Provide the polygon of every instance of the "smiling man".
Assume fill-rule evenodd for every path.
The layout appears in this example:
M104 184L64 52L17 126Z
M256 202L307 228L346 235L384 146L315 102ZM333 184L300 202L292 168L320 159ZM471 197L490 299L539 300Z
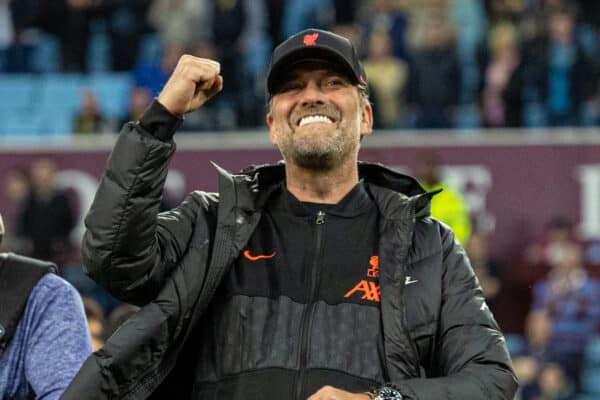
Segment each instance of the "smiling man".
M429 217L430 193L425 193L415 180L378 165L357 162L361 139L372 132L372 109L368 99L368 83L353 46L346 38L313 28L290 37L274 50L267 82L269 109L266 118L272 143L278 147L286 163L251 168L235 175L218 168L219 194L194 191L175 210L158 214L160 196L175 147L173 137L185 114L200 107L224 87L218 62L184 55L163 90L140 121L124 125L86 221L83 255L88 273L114 295L144 307L108 340L104 348L89 358L63 399L143 399L147 398L348 400L387 399L512 399L517 386L503 337L487 306L466 255L449 228Z

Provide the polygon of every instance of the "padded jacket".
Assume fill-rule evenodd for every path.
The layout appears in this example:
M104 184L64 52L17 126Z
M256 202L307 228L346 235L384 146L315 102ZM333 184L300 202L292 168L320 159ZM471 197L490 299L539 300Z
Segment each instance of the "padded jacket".
M202 317L229 267L233 264L256 227L269 194L285 177L283 164L251 168L240 174L231 174L216 166L219 177L219 193L193 192L175 209L158 215L159 203L170 160L175 152L175 145L171 138L156 132L175 129L176 125L159 115L152 107L144 118L153 120L154 124L130 123L125 125L112 152L92 206L87 216L82 252L88 274L116 297L143 307L108 340L102 349L90 356L61 399L136 399L177 397L188 398L197 358L202 357L194 340L189 340L202 325ZM379 235L379 276L386 379L399 388L407 399L484 399L489 400L512 399L517 387L504 337L485 303L481 289L464 251L448 227L429 217L429 203L432 193L425 193L415 180L375 164L359 163L359 173L380 212ZM419 285L405 285L406 278L419 281Z

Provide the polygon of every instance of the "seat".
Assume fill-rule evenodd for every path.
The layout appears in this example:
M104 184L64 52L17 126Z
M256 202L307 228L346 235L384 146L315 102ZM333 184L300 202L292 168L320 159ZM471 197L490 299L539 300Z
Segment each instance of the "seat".
M3 122L0 126L0 134L13 136L34 135L39 134L41 126L40 128L39 114L33 109L23 109L19 110L15 109L9 112L3 111L0 116Z
M75 73L63 73L61 74L46 74L41 77L40 88L40 107L45 108L59 107L63 108L67 107L76 109L80 101L82 86L84 82L83 75Z
M14 74L2 74L0 77L0 109L7 110L12 110L32 107L34 104L37 84L37 80L33 75L27 74L16 75Z
M96 94L99 106L104 115L110 118L120 118L127 112L129 94L132 87L132 79L130 73L99 73L97 74L92 74L86 82L86 86L92 90Z

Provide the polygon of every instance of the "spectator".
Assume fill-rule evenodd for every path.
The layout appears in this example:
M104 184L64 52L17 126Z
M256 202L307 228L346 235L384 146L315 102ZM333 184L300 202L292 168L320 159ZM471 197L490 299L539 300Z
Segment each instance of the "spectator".
M8 171L5 177L4 184L7 197L10 201L10 209L8 204L2 208L6 211L6 215L20 215L23 211L25 204L25 200L30 194L31 188L29 176L27 170L19 168L15 168ZM22 253L28 252L30 247L28 241L18 237L14 234L10 234L9 232L5 232L4 237L2 242L5 249L13 252ZM6 222L10 225L10 220Z
M562 243L556 250L553 268L547 279L534 286L534 302L531 310L534 315L540 313L545 314L551 323L551 332L545 352L545 360L549 362L555 362L563 367L567 375L574 383L577 392L580 387L580 375L583 365L585 350L589 340L597 331L600 320L600 310L597 306L600 300L600 282L588 276L582 265L582 250L580 245L571 241Z
M502 275L503 286L506 290L500 291L496 302L500 304L498 311L498 317L502 324L503 329L510 332L522 334L524 329L533 299L532 289L535 284L545 279L555 263L555 255L563 243L573 241L574 237L571 222L561 216L550 219L546 224L540 239L527 245L522 256L508 273Z
M485 61L482 71L481 110L483 123L487 127L520 126L521 112L519 103L515 104L509 96L504 96L509 85L514 83L511 79L515 70L519 65L520 61L519 51L515 27L511 24L500 24L491 29L489 36L489 60Z
M55 400L59 398L85 360L91 353L90 335L87 331L80 297L73 287L54 274L56 266L50 263L17 255L13 253L0 253L0 399L34 399ZM5 231L0 215L0 242Z
M133 70L133 78L135 87L140 87L148 89L153 97L157 96L162 89L180 57L185 53L185 46L181 43L174 42L166 44L163 48L163 52L160 63L138 63Z
M430 152L424 152L418 158L418 162L415 169L415 175L425 190L429 192L444 189L432 198L431 207L431 215L450 226L454 232L457 240L461 243L467 243L471 232L471 225L468 207L466 202L460 193L449 186L443 181L440 170L440 160L437 154Z
M46 30L56 33L60 42L60 46L62 65L62 70L66 72L88 72L87 56L90 37L90 28L92 19L97 16L99 11L98 4L95 0L59 0L49 3L45 8L45 12L50 12L44 18Z
M565 372L561 366L557 364L548 364L543 366L538 379L539 394L536 398L536 400L566 400L571 398L571 394L572 389L568 379L565 374Z
M519 388L513 400L529 400L535 386L539 366L537 362L530 357L518 356L514 358L514 354L512 360L516 376L519 382Z
M266 13L267 17L267 35L271 42L271 46L274 43L279 43L286 38L282 28L283 22L283 16L285 5L283 1L277 0L265 0Z
M159 209L160 212L168 211L174 208L184 200L186 193L186 185L185 176L178 171L170 170L167 175Z
M575 29L576 20L572 11L565 9L552 12L548 18L548 28L549 38L546 59L547 76L546 99L546 105L548 112L548 122L550 126L565 126L582 125L582 107L595 93L597 89L597 79L596 72L591 63L582 52L576 40Z
M196 27L202 15L206 13L209 3L205 1L199 2L196 0L153 0L148 12L148 24L156 30L162 43L166 45L173 43L183 44L187 47L191 47L197 38Z
M524 7L524 0L485 0L486 11L489 19L492 23L501 22L506 22L515 21L523 11Z
M119 125L121 126L125 123L129 121L137 121L143 114L149 105L152 99L149 89L145 87L137 86L131 89L129 97L129 107L126 115Z
M375 32L371 34L369 46L369 54L363 65L371 86L372 98L373 98L375 107L378 112L374 114L375 127L380 128L398 128L404 125L404 89L407 81L408 69L406 63L391 54L389 35L383 33Z
M376 32L387 35L389 41L391 54L393 57L405 60L408 58L408 51L406 45L406 37L408 25L408 17L406 13L391 0L376 0L372 2L371 10L367 10L368 16L363 24L364 38L368 41L361 44L364 49L369 49L371 35Z
M335 19L333 2L330 0L289 0L284 2L282 19L282 26L284 39L304 29L311 28L320 28L327 29L334 25Z
M80 103L80 107L75 117L75 133L80 134L93 134L106 132L111 130L105 118L98 107L96 94L89 90L85 90L82 94Z
M75 221L73 209L66 194L57 188L55 183L56 165L50 159L39 159L33 163L30 170L31 182L31 191L24 201L22 211L18 217L17 236L28 242L31 256L56 262L60 266L70 246L70 240L69 236L74 226Z
M473 268L482 288L484 296L491 310L496 314L495 300L502 288L502 283L498 276L499 266L497 262L489 257L487 249L487 242L485 237L475 232L469 239L465 247Z
M2 66L1 56L3 43L0 43L0 71L15 73L24 73L33 72L33 62L34 49L38 42L39 31L38 27L43 5L36 0L22 0L16 1L4 0L0 0L3 5L0 5L0 37L4 36L4 45L6 45L4 53L4 65Z
M596 93L598 82L597 71L580 47L576 37L575 26L576 22L573 10L559 4L546 7L550 10L545 21L547 30L545 37L535 33L528 33L531 38L524 41L521 54L521 65L515 70L506 94L512 103L525 107L534 107L540 111L534 112L524 112L522 123L527 126L578 126L584 124L584 116L593 105L593 97ZM531 121L531 115L540 114L535 120Z
M110 38L110 43L112 67L112 71L130 71L136 63L142 36L146 28L146 16L150 1L148 0L99 0L98 4L106 22L107 32Z
M410 61L410 69L407 92L407 101L415 109L416 115L415 128L450 128L453 123L453 114L459 98L461 83L460 69L455 47L452 41L452 31L448 21L440 13L429 13L424 22L423 46L415 50Z
M335 25L352 25L356 19L359 2L358 0L333 0L333 5L335 13Z
M533 243L528 246L525 252L525 258L531 272L528 284L532 285L537 281L546 277L552 266L556 264L556 258L559 251L565 244L575 240L572 223L566 218L562 216L557 216L552 218L546 223L543 236L539 242Z
M256 70L263 68L262 79L267 66L268 52L260 50L265 46L264 39L267 26L267 13L264 1L237 0L208 2L207 12L199 22L198 26L202 27L200 34L200 42L212 45L212 50L221 66L221 73L228 78L228 83L219 99L214 103L218 113L217 124L223 130L234 129L238 126L255 126L261 109L256 107L257 103L264 104L264 90L259 90L261 98L257 98L256 86L263 82L258 80L261 74ZM293 7L298 3L302 9L311 6L312 2L289 1L284 3L284 7ZM254 64L257 68L250 68L249 64ZM218 46L213 45L218 42Z
M7 53L9 48L13 44L14 31L11 12L9 5L9 0L0 0L0 72L3 72Z
M518 352L512 354L513 364L520 386L517 396L514 400L527 400L534 399L534 397L539 391L537 379L545 361L547 347L551 332L551 323L545 313L531 313L527 318L525 326L525 347Z
M87 325L91 336L93 352L98 351L103 345L106 338L106 321L104 317L104 311L101 306L92 299L88 297L84 297L83 301Z
M485 35L487 26L484 3L480 0L447 0L449 12L452 22L456 29L457 54L460 61L462 81L461 96L461 103L466 104L477 104L477 99L478 87L481 80L477 56L478 50Z

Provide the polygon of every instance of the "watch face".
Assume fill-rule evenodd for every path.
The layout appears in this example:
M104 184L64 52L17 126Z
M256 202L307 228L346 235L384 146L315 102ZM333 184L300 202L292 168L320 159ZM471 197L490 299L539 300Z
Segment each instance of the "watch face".
M402 400L403 398L402 394L400 393L396 390L391 388L386 387L382 387L384 388L379 389L377 398L375 399L382 400Z

